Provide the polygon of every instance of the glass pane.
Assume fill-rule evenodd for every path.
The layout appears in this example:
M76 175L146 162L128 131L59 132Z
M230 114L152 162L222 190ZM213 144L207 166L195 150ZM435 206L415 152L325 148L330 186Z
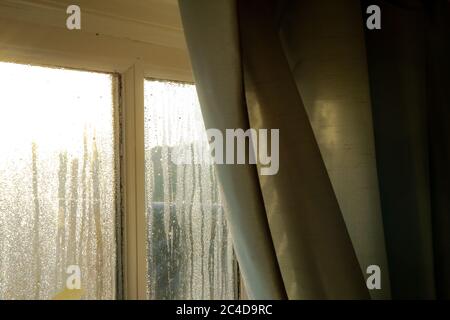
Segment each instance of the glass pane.
M153 299L235 299L236 272L231 241L224 218L224 211L214 170L212 163L204 124L194 85L159 81L145 81L145 153L148 236L148 296ZM175 159L187 160L181 164Z
M96 299L111 299L115 297L116 260L115 229L115 205L116 201L113 118L113 79L112 75L4 63L0 64L0 299L49 299L70 289L81 288L78 292L83 298ZM76 281L79 274L81 279L80 287ZM69 279L70 287L66 287Z

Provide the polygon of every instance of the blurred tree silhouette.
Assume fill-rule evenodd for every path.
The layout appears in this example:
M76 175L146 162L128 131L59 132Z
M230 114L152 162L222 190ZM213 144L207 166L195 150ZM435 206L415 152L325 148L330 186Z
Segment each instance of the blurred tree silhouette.
M212 298L227 298L228 271L227 240L228 233L224 219L220 202L218 188L213 165L207 164L191 164L177 165L169 160L181 147L156 146L148 151L147 161L151 161L151 191L147 209L150 217L148 230L149 254L148 272L150 279L151 297L155 299L185 299L200 296L205 299ZM194 145L186 145L181 148L194 157ZM200 278L194 276L194 266L198 265ZM194 217L194 210L200 210L195 214L205 218ZM194 228L198 230L199 234L194 235ZM200 225L194 225L196 220ZM199 237L201 242L195 242ZM209 230L207 235L204 230ZM219 280L220 286L216 285ZM221 273L217 274L218 269Z

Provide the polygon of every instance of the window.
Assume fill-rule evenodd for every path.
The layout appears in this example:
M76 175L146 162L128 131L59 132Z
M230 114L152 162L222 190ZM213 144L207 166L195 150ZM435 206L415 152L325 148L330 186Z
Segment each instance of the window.
M206 132L194 85L163 81L146 80L144 84L145 144L145 185L147 217L147 264L148 268L147 287L148 297L152 299L236 299L236 265L233 256L232 244L226 224L219 189L210 155Z
M116 145L114 125L115 117L114 94L117 90L115 76L105 74L4 63L0 64L0 299L49 299L65 289L68 267L74 265L79 267L84 299L114 299L116 290L116 230L119 221L116 217Z
M67 291L67 280L78 273L72 267L78 268L80 277L80 297L84 299L113 299L122 297L122 286L126 297L156 299L238 299L238 271L209 148L204 124L194 85L167 81L145 80L142 88L139 65L132 67L120 77L110 74L33 66L0 62L0 299L51 299ZM125 138L121 147L119 132ZM118 101L124 101L119 109Z

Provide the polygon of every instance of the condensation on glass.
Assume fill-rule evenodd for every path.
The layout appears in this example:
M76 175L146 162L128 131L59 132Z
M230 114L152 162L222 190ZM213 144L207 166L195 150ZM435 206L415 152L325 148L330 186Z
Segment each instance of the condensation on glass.
M116 208L116 186L113 117L114 117L113 94L115 80L112 75L5 63L0 64L0 299L51 299L66 289L68 277L77 275L76 269L68 269L72 264L80 268L82 299L111 299L115 298L116 268L115 216ZM71 277L70 288L76 288L75 278Z
M147 260L148 269L147 290L148 297L152 299L236 299L236 268L230 236L226 225L223 206L212 162L205 128L194 85L163 81L146 80L144 85L145 99L145 169L148 247Z

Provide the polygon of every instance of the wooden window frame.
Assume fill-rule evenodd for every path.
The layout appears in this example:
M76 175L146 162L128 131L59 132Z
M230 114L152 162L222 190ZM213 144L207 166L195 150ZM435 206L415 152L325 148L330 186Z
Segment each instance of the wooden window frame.
M117 186L119 216L121 216L122 234L118 236L119 255L121 251L122 266L118 266L122 271L123 288L123 293L117 297L132 300L147 300L147 283L146 244L145 181L144 137L144 82L146 70L138 61L122 73L116 73L112 70L108 71L100 71L118 75L118 84L112 83L118 90L114 98L114 118L115 146L117 158L116 163L118 167L119 174ZM68 68L77 70L98 72L98 70L84 68L81 60L76 61L78 68L74 68L73 64L67 65L53 65L51 59L44 64L41 59L26 59L19 62L10 59L6 59L0 55L0 61L50 67Z
M146 232L145 194L144 133L144 78L151 78L178 81L193 81L190 72L184 69L168 68L148 63L130 53L127 58L122 51L117 55L114 50L109 52L107 61L101 56L94 54L90 48L101 45L109 41L106 36L100 44L89 34L80 33L75 37L76 45L73 44L74 38L66 35L72 31L59 32L50 32L48 43L40 43L40 48L16 46L0 38L0 61L14 63L34 65L53 68L57 67L88 71L110 73L118 75L119 97L116 97L115 123L116 141L120 141L117 151L120 158L119 193L122 221L122 239L118 239L123 247L117 252L122 252L122 266L123 286L123 294L119 294L118 298L133 300L147 300ZM67 43L67 49L60 45L55 51L51 42ZM37 27L20 24L25 32ZM12 24L11 29L15 30L16 26ZM116 45L112 39L111 46ZM43 32L48 28L43 26Z
M118 261L122 261L122 265L117 267L123 274L117 278L123 280L123 287L117 295L119 299L121 298L134 300L139 299L146 299L146 229L144 176L144 144L143 93L143 67L138 63L134 63L129 69L122 73L107 72L116 76L118 83L113 82L113 86L118 89L114 96L114 127L116 158L115 160L118 173L117 191L118 199L117 209L121 211L117 215L121 220L122 232L117 239L118 253L122 255ZM43 64L41 60L28 59L19 61L23 64L33 65L53 68L57 67L85 71L97 72L98 70L82 68L82 61L76 61L81 66L75 69L72 65L55 65L50 62ZM19 63L16 61L0 57L0 62L6 62Z
M56 24L65 22L65 8L59 8L40 6L33 7L32 3L18 3L15 7L0 3L0 27L2 31L0 38L0 61L14 63L109 73L118 75L118 93L114 98L115 106L114 117L117 163L120 172L117 185L118 199L118 207L122 231L118 236L119 270L123 273L117 278L124 284L117 295L118 299L147 300L147 246L145 200L144 89L144 79L155 79L189 83L194 83L186 48L180 48L148 43L137 43L133 40L94 33L90 30L70 31L63 27L55 28ZM132 32L135 22L109 20L104 17L98 17L103 23L100 27L107 30L127 29ZM22 13L31 19L21 21L8 18ZM152 28L154 37L160 36ZM161 39L168 31L161 31ZM10 34L14 37L2 37Z

